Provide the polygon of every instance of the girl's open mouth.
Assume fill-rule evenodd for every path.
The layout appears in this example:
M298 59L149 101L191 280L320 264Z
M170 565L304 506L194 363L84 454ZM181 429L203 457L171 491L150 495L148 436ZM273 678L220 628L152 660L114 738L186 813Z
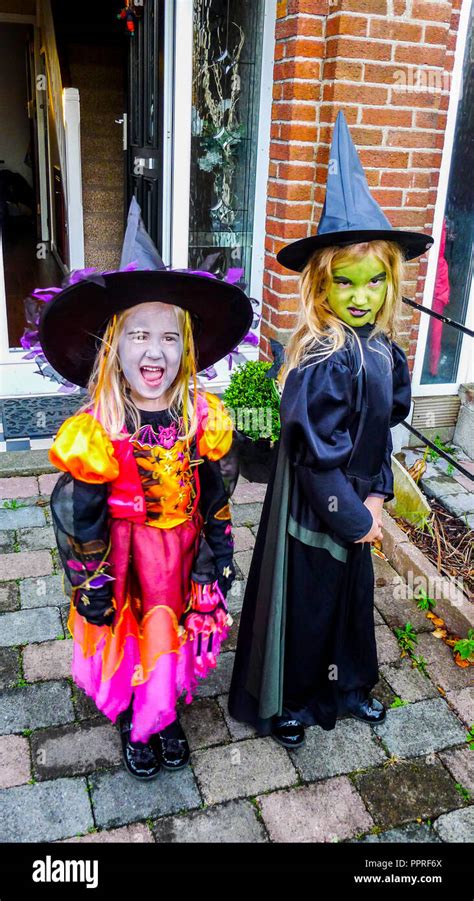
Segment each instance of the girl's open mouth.
M163 376L164 372L164 368L159 366L141 366L140 371L142 377L146 384L151 387L156 387L161 383Z
M353 316L357 318L361 318L369 313L370 313L370 309L362 310L358 308L354 308L350 307L352 308L348 308L348 312Z

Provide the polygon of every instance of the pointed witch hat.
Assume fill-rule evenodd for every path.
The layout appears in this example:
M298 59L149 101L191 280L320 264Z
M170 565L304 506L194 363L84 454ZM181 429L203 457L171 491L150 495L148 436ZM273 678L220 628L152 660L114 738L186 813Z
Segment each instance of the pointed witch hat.
M394 229L378 204L371 195L363 169L347 125L344 114L340 110L336 120L330 154L325 202L316 235L295 241L282 248L277 255L278 262L288 269L300 272L316 250L330 246L343 246L377 240L385 240L395 242L401 246L406 261L422 254L430 248L434 240L431 236L424 233Z

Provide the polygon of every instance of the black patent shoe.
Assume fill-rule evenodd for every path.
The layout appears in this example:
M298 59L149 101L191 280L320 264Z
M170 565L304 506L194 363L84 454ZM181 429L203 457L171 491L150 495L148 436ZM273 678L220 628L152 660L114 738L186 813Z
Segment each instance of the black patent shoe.
M182 768L188 764L190 757L190 749L184 732L178 720L175 720L160 732L152 736L153 744L159 756L162 765L165 769L174 771Z
M120 721L120 732L121 736L123 760L126 768L130 775L141 781L148 781L157 777L160 771L161 767L160 761L153 747L152 743L132 742L130 738L131 728L131 723L130 716L126 714L121 716Z
M376 725L384 722L386 715L386 710L383 704L378 699L369 697L357 705L351 706L348 711L351 716L367 723Z
M302 723L295 719L282 715L273 718L271 733L272 737L280 744L288 749L295 749L300 747L304 744L305 738L305 729Z

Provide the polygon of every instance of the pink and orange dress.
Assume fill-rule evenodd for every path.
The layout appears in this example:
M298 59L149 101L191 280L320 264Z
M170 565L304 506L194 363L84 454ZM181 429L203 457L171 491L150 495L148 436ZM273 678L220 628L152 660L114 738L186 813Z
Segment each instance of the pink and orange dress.
M51 462L62 471L51 497L53 520L61 560L72 587L68 628L74 640L72 679L94 700L98 709L113 721L133 702L131 740L144 742L175 719L177 702L182 693L189 704L199 682L216 666L216 659L231 624L225 597L234 577L232 532L229 503L230 487L221 473L231 472L232 420L219 399L209 392L197 392L198 431L188 446L169 410L150 413L140 410L141 428L133 434L124 429L124 437L112 441L91 411L74 415L63 423L49 452ZM76 605L81 586L92 578L92 587L112 583L113 624L96 626L77 612Z

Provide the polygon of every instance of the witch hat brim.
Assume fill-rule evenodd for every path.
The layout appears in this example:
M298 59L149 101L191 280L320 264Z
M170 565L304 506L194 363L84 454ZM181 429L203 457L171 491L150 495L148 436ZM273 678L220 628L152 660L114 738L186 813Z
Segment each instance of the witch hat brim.
M433 237L423 233L394 229L377 202L371 195L366 178L343 113L339 112L335 124L329 160L326 195L317 234L291 243L280 250L276 257L280 264L293 271L301 272L316 250L330 246L343 246L377 240L393 241L400 246L406 260L413 259L428 250L433 242Z
M242 341L252 325L253 312L250 300L240 288L218 279L176 270L161 269L156 271L142 270L114 272L102 275L98 278L82 279L59 293L44 308L39 327L40 342L46 358L58 373L74 384L86 388L105 328L113 315L136 305L147 302L160 302L178 306L189 311L192 317L197 370L201 371L211 366L230 352Z

